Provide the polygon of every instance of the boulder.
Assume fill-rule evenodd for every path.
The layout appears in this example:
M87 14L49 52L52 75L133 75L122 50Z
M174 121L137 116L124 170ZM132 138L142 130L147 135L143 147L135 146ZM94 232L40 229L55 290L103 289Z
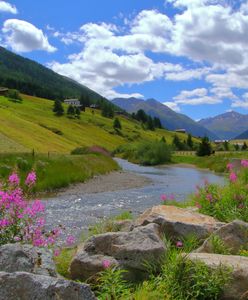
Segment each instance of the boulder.
M248 299L244 296L248 294L248 258L246 257L230 255L224 255L204 253L192 253L187 257L194 261L200 261L204 263L211 268L216 268L219 266L224 266L228 267L231 271L231 279L229 283L224 287L224 293L221 299L226 300L233 300Z
M146 225L150 223L155 223L159 225L161 229L161 231L171 238L173 239L182 238L186 237L193 233L199 239L204 239L210 235L214 231L224 225L224 223L217 222L214 218L206 215L201 214L192 210L179 208L179 207L163 205L159 205L146 210L141 216L139 216L135 223L135 226L142 226Z
M238 254L240 250L248 247L248 223L242 221L236 220L223 226L219 229L214 232L208 239L206 239L202 246L195 251L197 252L210 253L214 253L215 251L214 246L212 241L215 236L222 241L223 246L227 249L228 249L231 254Z
M14 272L20 271L56 277L57 276L55 264L53 260L53 256L52 252L48 249L44 248L40 248L32 246L33 245L16 243L14 244L7 244L0 247L0 271L9 272L9 273Z
M129 271L129 279L135 280L141 279L142 277L147 275L147 268L145 267L145 263L150 263L154 264L159 261L165 252L165 246L160 237L159 226L156 224L150 224L143 227L139 227L130 232L114 232L97 235L90 238L78 251L71 263L70 268L71 278L84 280L100 271L104 269L103 262L105 260L110 260L110 263L115 264Z
M113 224L116 229L116 231L131 231L133 227L133 221L131 220L116 220L112 222L114 223Z
M56 299L65 300L96 300L96 298L88 285L84 284L80 284L72 281L41 275L33 274L25 272L14 272L12 273L0 272L0 300L58 300Z

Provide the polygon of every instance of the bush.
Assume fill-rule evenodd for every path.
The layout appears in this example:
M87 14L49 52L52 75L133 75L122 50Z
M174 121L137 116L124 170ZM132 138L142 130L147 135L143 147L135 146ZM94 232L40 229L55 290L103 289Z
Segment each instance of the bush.
M208 137L203 137L205 138L202 138L201 144L200 144L196 154L198 155L196 156L208 156L212 154L212 148L210 143Z
M7 98L8 97L10 101L17 102L22 102L23 99L22 98L19 93L19 91L14 89L10 89L7 94Z
M81 155L88 154L90 152L88 147L78 147L74 149L71 151L72 156L73 155Z

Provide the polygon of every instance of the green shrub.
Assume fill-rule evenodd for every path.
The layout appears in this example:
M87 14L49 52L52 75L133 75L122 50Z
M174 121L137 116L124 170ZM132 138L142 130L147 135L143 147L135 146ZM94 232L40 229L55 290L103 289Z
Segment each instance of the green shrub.
M76 148L71 151L71 155L79 155L88 154L90 152L88 147L78 147Z

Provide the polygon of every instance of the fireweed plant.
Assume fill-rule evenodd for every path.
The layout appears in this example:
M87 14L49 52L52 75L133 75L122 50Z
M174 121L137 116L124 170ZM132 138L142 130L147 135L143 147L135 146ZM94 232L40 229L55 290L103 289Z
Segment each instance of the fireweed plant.
M45 220L44 216L45 210L45 206L40 200L30 201L29 196L36 182L36 174L33 170L26 176L24 188L20 188L20 179L17 172L15 171L9 176L8 180L0 185L0 245L19 242L24 243L28 243L38 247L46 247L53 248L55 256L59 254L59 249L56 249L55 243L60 234L63 229L61 228L55 228L50 231L46 231L45 226ZM75 241L74 237L70 236L67 239L67 244L71 246Z
M227 169L229 173L228 179L228 183L224 186L219 186L214 184L210 184L206 182L203 187L197 187L197 191L193 196L193 202L198 208L200 212L214 217L221 221L229 222L235 219L239 219L248 222L248 160L241 160L241 167L239 171L234 168L233 164L229 163L227 165Z

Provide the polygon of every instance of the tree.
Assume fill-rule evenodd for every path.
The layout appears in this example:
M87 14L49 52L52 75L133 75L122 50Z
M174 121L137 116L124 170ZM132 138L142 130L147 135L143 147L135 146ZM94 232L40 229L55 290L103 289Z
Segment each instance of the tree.
M74 116L75 114L75 110L73 106L71 105L69 105L67 109L67 115Z
M154 117L153 121L155 129L156 128L160 128L161 130L162 126L160 119L158 117Z
M80 118L80 114L81 114L80 110L77 106L75 109L75 114L78 119Z
M164 135L161 139L161 142L166 143L167 143L165 138Z
M242 150L245 150L243 151L247 150L248 147L245 141L242 146Z
M187 141L186 143L190 150L192 150L194 145L193 143L192 136L191 134L188 134Z
M141 123L146 123L148 121L148 117L146 113L145 114L144 110L140 109L141 110L138 110L136 114L136 118L137 120L143 122Z
M234 147L236 151L239 151L240 148L238 144L235 144Z
M114 110L112 105L105 102L102 105L102 113L101 111L102 116L109 118L113 118L114 116Z
M185 150L185 145L182 143L177 135L174 135L174 137L172 143L174 145L175 149L181 151L181 150Z
M223 144L225 151L229 151L229 145L228 141L225 140Z
M54 115L61 116L64 114L64 109L60 100L55 100L53 108L53 112L56 114Z
M196 154L198 155L196 156L208 156L212 154L212 147L210 142L209 141L208 137L204 136L206 137L203 137Z
M153 120L151 116L148 116L147 125L147 129L152 131L156 130L155 129Z
M119 119L117 118L115 118L113 124L113 128L116 129L122 129L121 123Z

